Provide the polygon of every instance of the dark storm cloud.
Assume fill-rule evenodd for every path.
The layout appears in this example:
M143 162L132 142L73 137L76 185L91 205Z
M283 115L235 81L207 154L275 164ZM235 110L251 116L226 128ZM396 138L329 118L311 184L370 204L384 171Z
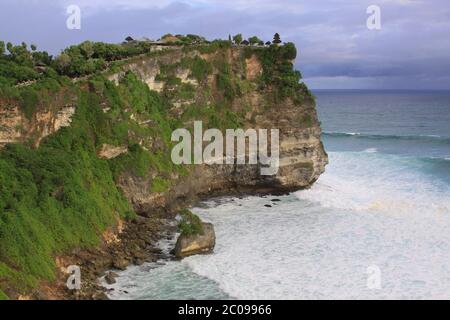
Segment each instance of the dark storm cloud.
M401 88L450 88L450 3L446 0L417 1L409 0L329 0L315 1L285 0L281 1L255 0L162 0L158 1L140 0L75 0L68 1L38 0L31 1L19 0L3 0L0 4L0 39L17 42L23 41L38 43L40 47L56 53L65 46L88 39L118 42L128 36L157 38L166 33L195 33L204 35L209 38L227 38L229 34L242 33L246 36L257 35L269 41L274 32L279 32L285 41L294 41L299 49L299 56L296 63L307 83L314 87ZM78 4L82 9L82 29L74 31L65 28L66 8L68 4ZM366 7L374 3L381 7L382 30L373 31L366 29Z

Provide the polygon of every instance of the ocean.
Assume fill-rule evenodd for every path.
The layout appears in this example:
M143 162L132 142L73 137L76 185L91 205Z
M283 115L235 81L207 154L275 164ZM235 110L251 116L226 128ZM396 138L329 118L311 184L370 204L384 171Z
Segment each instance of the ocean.
M158 263L132 267L122 272L109 297L114 299L450 299L450 92L431 91L360 91L322 90L316 92L319 117L322 123L324 144L331 160L326 171L311 189L280 197L262 197L226 198L211 200L192 210L203 219L215 225L217 240L215 252L211 255L190 257L181 261L162 261ZM165 243L166 251L173 244Z

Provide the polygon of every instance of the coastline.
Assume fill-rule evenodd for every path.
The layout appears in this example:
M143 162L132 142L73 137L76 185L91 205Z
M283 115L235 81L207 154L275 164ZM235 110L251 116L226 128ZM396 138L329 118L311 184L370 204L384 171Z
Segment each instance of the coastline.
M95 248L77 249L72 250L69 254L55 258L58 269L57 278L53 283L43 282L27 296L19 295L19 300L109 300L107 295L108 289L101 283L101 279L110 272L126 270L129 266L137 266L147 263L151 263L163 259L168 261L177 259L173 254L164 252L159 246L160 240L173 240L178 230L176 215L182 208L195 206L204 201L215 199L250 196L282 196L298 190L291 190L272 188L260 188L253 190L230 190L223 192L216 191L206 195L199 195L195 198L185 199L173 206L177 208L165 213L158 211L137 216L136 220L126 221L119 221L115 227L108 230L102 236L103 242ZM67 267L72 265L79 266L81 273L81 290L68 290L66 283L70 275L67 271Z
M44 196L55 207L50 217L47 209L39 207L38 197L33 198L28 213L36 209L48 220L39 221L39 227L49 233L50 242L41 241L35 246L49 249L40 255L29 257L22 263L26 264L38 259L43 270L25 273L27 282L14 275L28 269L19 269L11 263L6 283L2 287L6 297L13 299L105 299L104 290L98 287L96 281L106 271L115 267L123 268L132 263L156 260L161 253L156 246L158 239L176 231L170 229L177 212L206 198L226 195L263 194L279 194L310 187L324 171L328 161L321 138L321 128L317 115L314 97L304 84L295 81L282 85L276 81L280 77L288 79L299 76L292 63L296 53L295 45L288 44L284 46L263 48L235 48L224 42L223 48L211 45L204 48L192 48L186 51L169 50L157 55L126 63L108 77L79 84L69 106L58 101L51 105L42 105L29 121L18 107L11 111L5 107L1 122L11 125L11 118L37 128L53 128L36 133L35 149L26 153L27 175L46 176L51 192ZM201 164L193 166L175 166L170 158L170 131L185 127L189 128L198 119L204 121L206 127L251 129L256 128L277 128L280 134L279 169L276 175L261 175L261 166L256 164L247 165ZM68 158L54 158L56 164L67 171L75 167L88 183L71 176L64 183L73 187L78 192L69 192L44 169L48 163L48 155L61 150L60 142L68 140L78 147L63 154ZM76 294L67 291L67 267L80 265L83 288ZM65 242L57 237L65 231L66 225L59 220L66 197L70 199L66 217L72 220ZM145 106L151 101L151 110L144 111L126 104L130 89ZM13 172L6 172L11 176L22 177L17 170L19 157L12 156L26 147L17 147L7 159ZM9 241L5 245L24 252L22 247L31 240L32 232L26 232L20 241ZM216 81L224 77L228 86L243 89L230 97ZM154 86L155 77L182 79L174 88L169 81L162 81L162 91ZM189 93L193 100L184 100L168 93L180 93L187 86L183 81L190 83ZM196 61L207 68L194 79L187 79L196 69ZM27 136L21 133L12 141L19 145ZM87 163L71 162L81 155L87 157ZM109 97L117 95L123 98L117 106ZM264 64L264 56L270 56L274 63ZM82 136L81 132L94 134L96 139ZM63 123L68 127L64 130L52 123ZM43 164L33 162L33 152ZM53 219L60 230L51 230ZM96 123L109 124L98 130ZM90 213L80 219L76 213ZM82 202L76 194L87 195ZM6 131L10 133L16 130L6 126ZM120 139L114 134L118 129L121 133ZM228 74L227 69L233 69L236 73ZM91 177L104 177L100 182ZM15 184L9 192L14 195ZM35 182L38 191L40 179ZM14 234L7 235L14 240Z
M110 270L124 270L131 265L140 265L146 262L155 262L162 258L168 258L158 246L158 241L172 237L177 231L174 218L166 218L157 216L147 217L138 216L135 220L124 223L122 231L117 228L108 231L101 244L95 248L75 249L67 255L56 258L58 269L57 280L52 283L44 282L28 296L21 298L36 300L108 300L106 294L107 290L101 284L99 280ZM79 266L81 271L81 290L68 290L66 283L70 275L66 271L69 265Z

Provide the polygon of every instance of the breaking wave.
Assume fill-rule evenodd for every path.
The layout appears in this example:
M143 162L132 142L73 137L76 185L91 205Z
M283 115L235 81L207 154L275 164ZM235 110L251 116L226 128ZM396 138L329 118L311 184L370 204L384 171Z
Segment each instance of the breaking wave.
M450 144L450 138L436 135L388 135L368 134L349 132L324 132L323 135L324 137L341 138L365 139L376 140L391 140L414 141L429 142L446 144Z

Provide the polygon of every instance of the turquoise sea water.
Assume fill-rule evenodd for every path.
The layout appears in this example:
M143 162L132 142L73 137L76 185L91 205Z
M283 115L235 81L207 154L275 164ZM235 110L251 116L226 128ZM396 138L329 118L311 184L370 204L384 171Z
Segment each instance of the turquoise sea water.
M324 143L331 160L326 172L311 189L278 198L281 202L272 202L273 197L247 197L242 199L230 198L212 200L193 210L204 219L214 223L217 235L217 246L214 254L187 258L181 262L171 261L131 268L123 272L110 295L113 299L342 299L400 298L439 299L450 297L450 92L364 91L316 91L318 110L324 133ZM368 286L368 279L374 267L379 270L380 286L376 288Z

